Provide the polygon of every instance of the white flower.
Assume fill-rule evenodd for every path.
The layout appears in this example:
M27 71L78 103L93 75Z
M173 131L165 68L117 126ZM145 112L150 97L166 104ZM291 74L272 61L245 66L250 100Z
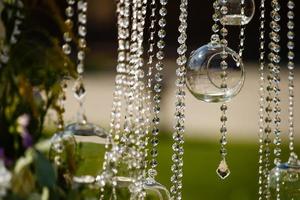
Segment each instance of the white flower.
M4 164L3 160L0 160L0 198L5 196L7 191L10 187L10 186L12 175L6 168Z

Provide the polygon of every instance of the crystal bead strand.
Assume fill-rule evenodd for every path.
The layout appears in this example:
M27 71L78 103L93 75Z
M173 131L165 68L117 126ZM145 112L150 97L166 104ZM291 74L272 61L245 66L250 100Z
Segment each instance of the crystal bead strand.
M228 108L226 103L223 103L220 108L220 109L222 113L220 120L222 124L220 129L221 137L220 141L221 147L220 151L222 159L216 171L219 177L223 179L227 178L229 176L230 172L226 160L227 151L226 147L227 141L226 135L227 137L227 124L226 126L227 118L227 112ZM226 71L228 67L228 63L227 63L226 59L228 56L228 54L226 50L228 42L227 43L226 37L228 33L228 31L225 26L222 22L223 25L220 31L220 33L222 37L221 42L223 49L223 51L221 55L222 60L220 64L221 69L223 70L221 74L222 83L221 85L221 89L222 87L225 91L227 88L226 80L227 78L227 73ZM226 6L227 0L223 0L224 5L221 6L220 11L222 15L226 15L228 13L228 9Z
M173 138L174 142L172 146L173 152L172 159L173 163L171 168L172 174L171 181L172 185L170 190L171 194L171 200L182 200L182 194L183 162L184 149L183 145L184 143L185 119L185 79L186 71L185 66L187 61L186 54L186 50L180 50L183 49L187 49L186 43L187 37L186 31L187 27L188 7L188 0L181 0L180 7L180 18L179 16L180 24L178 30L180 34L178 38L179 46L177 51L178 53L177 63L178 67L176 71L177 78L176 81L176 93L175 116L175 120Z
M279 13L280 9L280 5L278 0L272 0L271 5L272 6L271 17L270 28L271 26L270 41L269 46L270 52L269 56L270 64L273 75L273 81L274 85L273 90L274 96L273 100L274 106L274 118L273 122L274 124L274 128L273 132L275 136L274 141L275 146L274 151L274 157L275 155L274 164L277 166L281 163L280 157L281 155L281 139L280 137L281 133L280 126L281 122L280 113L281 112L280 105L280 69L280 54L279 56L280 50L280 44L279 46L280 37L279 33L281 28L279 22L281 17ZM280 178L278 175L276 178L276 200L280 200ZM275 170L279 170L278 168Z
M115 80L115 86L113 94L113 99L111 115L110 120L110 130L106 147L106 151L103 166L103 174L97 177L97 181L100 186L100 200L104 200L104 189L107 182L110 181L117 172L115 160L118 158L117 155L122 154L118 146L120 141L121 135L122 101L125 93L124 87L126 87L127 82L126 69L128 57L129 23L129 0L118 0L117 5L116 13L117 11L118 37L118 56L117 61L118 63L116 68L117 74ZM116 186L116 181L112 185ZM113 175L110 175L112 171Z
M67 4L67 6L65 10L65 15L66 19L65 20L66 30L63 35L64 42L62 46L62 49L64 53L67 57L70 56L72 50L71 45L72 39L71 34L73 26L73 21L72 19L74 15L74 8L75 0L66 0ZM63 115L65 111L64 106L66 98L66 91L68 86L67 83L66 77L63 77L61 83L62 91L60 95L59 102L58 124L58 128L61 132L64 128L64 122ZM68 64L66 60L64 62L64 66L65 66L69 65Z
M219 34L219 30L220 28L218 23L220 19L220 7L219 0L217 0L213 3L214 13L212 17L214 22L214 23L212 27L213 34L212 34L211 38L211 42L215 44L215 43L219 44L220 40Z
M245 36L245 32L246 26L243 22L243 20L241 20L240 31L239 40L240 38L239 51L239 56L242 60L243 56L244 46ZM245 0L241 0L241 15L244 16L245 14Z
M73 90L75 98L76 98L79 104L78 119L79 123L86 123L86 115L85 117L83 102L84 104L84 98L86 94L86 90L83 82L83 78L85 63L85 56L87 44L86 40L87 30L86 26L87 20L87 14L88 4L86 0L80 0L77 2L78 24L78 31L77 29L78 37L78 44L77 61L78 59L77 68L78 77L75 82ZM68 0L73 2L75 1L73 0Z
M150 110L149 105L147 101L147 94L144 81L145 75L143 68L144 64L143 53L144 53L143 48L144 36L145 20L147 8L147 0L138 0L137 3L137 45L138 43L137 59L135 76L136 76L137 89L134 90L138 92L137 93L135 99L136 104L135 109L136 117L135 115L136 128L135 133L137 140L136 144L137 148L137 164L138 175L135 184L136 189L137 187L137 197L141 200L145 198L145 194L143 184L143 182L146 176L147 162L145 162L147 153L146 154L147 138L150 127L150 120L149 118L150 114Z
M159 29L157 35L159 39L158 40L156 45L157 45L158 50L156 54L157 64L156 62L155 70L156 72L154 78L155 82L154 83L154 94L153 98L154 104L153 110L154 116L152 120L153 124L151 142L152 147L150 151L151 156L150 167L149 171L148 172L149 177L155 179L157 172L156 167L157 169L158 161L157 163L158 150L157 148L159 141L157 137L159 133L160 115L160 106L162 86L162 82L163 78L162 71L164 68L164 63L163 61L165 57L164 52L165 44L166 30L165 32L166 21L165 16L166 18L167 10L166 8L167 4L167 0L160 0L160 4L161 6L159 10L160 19L159 19L158 23ZM154 31L155 33L155 28Z
M265 137L264 135L264 131L265 125L264 121L265 115L265 0L261 0L260 7L260 35L259 39L260 43L259 49L260 53L260 57L259 59L260 63L259 72L260 75L259 80L259 113L259 150L258 152L259 156L259 160L258 165L259 163L258 172L259 176L258 181L258 187L259 185L258 192L259 198L257 199L261 200L265 199L264 196L264 186L266 183L266 181L264 177L264 149L265 151L264 142Z
M132 29L131 40L132 42L130 50L132 51L131 58L133 80L134 86L133 84L134 104L134 120L133 133L130 139L131 147L131 151L135 152L135 154L132 154L133 164L133 169L137 172L133 178L133 183L134 191L132 195L136 196L137 199L144 199L145 195L143 184L143 181L145 177L146 164L145 159L146 137L149 131L150 122L147 116L149 116L148 109L147 97L145 92L144 75L145 74L143 68L144 64L143 55L143 47L144 31L146 11L147 0L137 0L133 2L132 11L133 16L132 25ZM131 47L136 47L135 50Z
M288 107L289 115L289 144L290 154L293 154L294 150L294 74L294 67L295 69L294 59L295 55L294 50L295 46L294 41L294 19L295 15L294 10L295 5L294 0L289 0L287 4L288 8L288 13L287 15L289 20L287 25L288 29L287 37L288 39L287 48L288 46L288 56L287 54L288 60L288 67L289 73L288 77L289 83L288 82L289 94L289 109Z
M16 5L17 10L14 21L13 30L10 37L8 38L7 39L6 43L5 43L1 46L0 55L0 69L8 63L10 58L9 54L10 52L10 47L15 44L16 44L18 40L18 36L20 36L21 32L20 27L24 18L24 16L22 13L23 8L24 6L22 1L20 0L19 0L15 2L15 7Z
M155 99L152 96L153 78L153 73L154 69L153 65L156 53L156 47L155 49L156 39L157 21L156 10L157 12L157 7L156 0L151 0L150 5L151 14L150 15L150 21L149 30L148 28L149 33L148 46L149 44L148 51L148 61L147 66L148 64L148 69L147 78L148 76L147 87L148 91L147 95L147 99L149 111L149 116L152 120L154 117L153 118L152 107L152 98ZM152 152L154 152L155 144L153 143L152 142L155 136L153 133L154 127L155 125L152 121L152 126L149 127L152 128L152 135L151 135L146 139L150 141L150 145L148 141L147 140L147 144L151 154L147 154L148 158L147 160L148 164L150 159L150 165L146 166L148 167L148 175L149 177L153 177L153 173L155 176L155 173L152 168L151 163L154 157L153 155L152 157Z

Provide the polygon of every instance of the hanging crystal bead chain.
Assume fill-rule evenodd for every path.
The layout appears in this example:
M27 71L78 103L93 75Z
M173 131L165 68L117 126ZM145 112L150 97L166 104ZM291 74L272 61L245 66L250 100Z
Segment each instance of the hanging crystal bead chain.
M152 90L153 78L152 78L154 66L153 68L153 65L156 52L155 44L156 42L156 36L157 22L156 11L157 9L156 0L151 0L150 7L151 13L149 18L150 18L149 34L148 45L149 45L148 50L148 64L147 62L148 67L148 71L147 75L148 79L147 86L148 92L147 101L148 99L149 108L151 109L152 105L151 100L152 102ZM152 111L150 110L149 110L150 113Z
M157 169L158 161L157 163L158 150L157 148L159 141L157 137L159 133L160 116L160 106L162 86L162 82L163 78L162 71L164 67L164 63L163 61L165 57L164 52L165 44L166 30L165 32L166 21L165 17L167 13L166 4L167 6L167 0L160 0L160 6L159 12L160 18L158 22L159 29L157 33L158 39L156 46L157 46L158 51L156 52L156 56L157 62L155 66L155 70L156 72L154 76L154 93L153 100L154 104L153 109L153 117L152 121L153 125L152 130L152 135L150 141L151 147L150 154L151 158L148 173L149 177L155 179L157 172L156 167ZM152 19L153 19L153 26L155 22L155 10L151 13L154 15ZM150 37L154 38L155 30L155 26L152 32ZM153 49L154 44L152 44ZM152 2L155 3L155 1Z
M288 56L287 54L288 60L288 67L289 73L288 77L289 83L288 82L289 96L289 106L288 110L289 114L289 121L288 119L289 125L289 147L291 155L294 151L294 74L294 67L295 69L294 59L295 55L294 50L295 46L294 41L294 19L295 15L294 10L295 5L294 0L289 0L287 4L288 8L288 15L287 13L288 19L288 25L287 23L288 31L287 35L288 41L287 45L288 51Z
M226 126L227 120L227 112L228 108L226 103L223 103L220 108L220 109L222 113L220 120L222 125L221 126L220 130L221 136L220 142L221 146L220 153L222 158L220 163L216 171L219 177L223 179L227 178L229 176L230 172L226 160L227 151L226 147L227 141L227 124ZM222 89L227 90L227 84L226 82L228 74L227 73L228 64L226 60L228 56L228 52L226 50L228 43L226 39L227 33L228 35L228 31L225 26L226 25L223 25L220 31L221 37L222 35L221 43L223 50L223 51L221 55L222 62L221 60L220 66L222 70L221 77L222 81L221 86ZM228 9L226 6L227 0L222 1L224 5L221 6L220 11L222 15L226 15L228 13Z
M86 94L86 90L83 81L83 76L85 68L85 57L87 44L86 39L87 30L86 26L87 20L87 14L88 4L86 0L80 0L77 2L78 24L77 29L78 35L78 44L77 61L78 59L77 68L78 77L75 82L73 90L75 98L78 100L79 105L78 118L78 122L81 123L86 123L86 117L85 115L83 103L84 103L84 98Z
M186 31L187 27L188 7L188 0L181 0L180 7L180 14L179 21L180 19L180 24L178 29L180 34L178 38L179 46L177 51L179 55L177 59L177 63L178 67L176 71L177 78L176 81L176 86L177 88L176 93L175 116L175 120L173 138L174 142L172 146L173 152L172 159L173 163L171 168L172 174L171 181L172 185L170 190L171 194L171 200L182 200L182 194L183 162L184 148L183 146L184 142L185 120L185 79L186 71L185 66L187 61L186 54L186 50L182 51L181 49L187 49L186 43L187 37Z
M134 95L134 132L132 136L132 148L136 153L132 157L134 165L132 167L137 171L133 180L134 193L132 194L139 200L145 199L144 184L143 182L146 175L145 171L146 169L146 164L145 159L146 155L145 151L146 147L146 136L148 135L150 124L150 120L146 117L149 116L147 105L149 105L147 102L147 94L145 93L144 74L145 74L143 68L144 64L143 55L143 47L144 31L146 11L147 0L137 0L133 2L133 19L132 40L136 46L136 50L134 54L132 54L133 58L132 63L133 68L132 73L134 80L134 85L133 89ZM138 37L133 37L136 35Z
M117 174L116 161L122 154L122 149L118 146L120 141L121 135L121 131L122 105L122 101L125 94L125 89L127 82L127 74L126 76L128 62L129 58L128 52L129 46L129 14L130 16L129 0L118 0L117 3L117 10L116 10L118 18L117 17L118 29L118 56L117 61L118 63L116 68L117 74L115 80L115 88L113 94L113 99L111 115L110 128L110 132L107 140L105 157L103 165L103 174L97 177L97 181L100 186L100 200L104 200L104 196L105 192L104 190L105 186L108 181L112 181L113 189L113 198L116 199L115 189L116 181L112 178ZM126 132L126 129L123 131Z
M75 0L66 0L67 4L67 6L65 10L65 14L66 18L65 20L66 30L63 35L64 43L62 46L63 51L66 56L70 56L72 50L71 45L72 40L71 33L73 26L73 21L72 19L74 15L74 8ZM58 129L62 131L64 128L64 119L63 115L65 111L64 105L65 103L67 86L68 88L66 77L62 77L61 85L62 91L59 98L59 103L58 107L59 111L58 116ZM66 60L64 60L64 66L66 67L68 64Z
M14 2L17 10L14 21L14 23L12 31L10 38L7 39L6 43L2 44L1 43L0 56L0 69L9 62L10 56L10 50L11 46L17 43L18 39L18 37L21 33L20 27L23 19L24 19L24 15L22 14L24 6L22 1L20 0L18 0Z
M261 0L260 7L260 36L259 38L260 44L259 48L260 54L259 62L260 60L259 75L260 75L259 80L259 148L258 155L259 153L258 172L259 175L258 180L258 192L259 198L257 199L261 200L265 199L264 192L265 188L266 180L264 176L264 151L265 149L264 144L265 136L264 131L265 125L264 121L265 117L265 0Z
M217 1L214 1L213 5L214 9L214 13L212 17L214 22L213 26L212 27L213 35L212 33L211 39L211 43L215 44L219 44L220 41L219 32L220 27L218 23L220 19L220 5L219 0L215 0Z
M273 122L274 124L274 128L273 132L275 136L274 141L275 146L274 151L274 157L275 155L274 164L277 166L280 164L281 148L280 149L281 143L281 137L280 139L281 132L280 128L281 120L280 115L281 111L280 106L280 85L279 87L280 81L280 57L279 53L280 51L280 47L279 43L280 39L279 33L281 28L279 22L281 17L279 13L280 9L280 5L278 0L272 0L271 5L272 6L271 17L270 28L271 26L270 40L269 47L270 51L269 57L272 70L274 87L273 86L274 99L273 97L274 109L274 118ZM278 175L276 178L276 200L280 200L280 178ZM279 174L279 169L277 168L276 169Z
M240 33L239 37L240 41L239 48L239 56L241 60L243 57L244 46L245 36L245 30L246 26L244 22L243 23L243 19L241 19ZM241 16L245 16L245 0L241 0Z

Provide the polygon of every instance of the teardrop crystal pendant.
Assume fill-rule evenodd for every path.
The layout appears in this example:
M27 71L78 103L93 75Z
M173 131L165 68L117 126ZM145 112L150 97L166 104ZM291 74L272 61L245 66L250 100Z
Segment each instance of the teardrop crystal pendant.
M187 83L187 87L192 94L198 99L205 102L225 102L230 100L239 93L244 83L245 78L245 74L243 65L241 60L238 54L226 46L225 51L227 55L228 55L224 63L226 63L226 70L224 70L224 66L222 66L223 60L222 56L224 53L222 45L217 42L207 44L192 52L187 65L187 73L186 77ZM226 89L222 86L224 77L226 80Z
M245 25L249 23L253 17L255 12L255 4L254 0L219 0L219 6L220 22L224 25L234 25L238 26L241 25ZM244 2L243 7L242 5L242 1Z
M280 189L279 187L280 194L279 194L281 199L288 199L299 200L300 198L300 162L296 154L292 153L287 163L283 163L279 165L279 166L272 169L270 173L270 180L269 187L271 196L270 200L274 200L277 198L277 194L276 189L278 185L279 182L280 186Z
M226 160L222 159L224 160L221 160L221 161L216 171L216 172L221 179L226 179L230 174L231 173L227 164Z

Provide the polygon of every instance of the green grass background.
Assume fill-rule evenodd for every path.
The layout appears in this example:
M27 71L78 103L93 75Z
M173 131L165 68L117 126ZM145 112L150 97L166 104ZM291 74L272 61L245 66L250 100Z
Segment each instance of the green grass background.
M183 199L188 200L197 200L201 199L210 200L216 200L220 199L231 200L252 200L257 199L257 192L258 188L257 184L258 180L257 172L258 166L258 145L253 142L228 142L228 156L227 160L232 174L225 180L221 180L215 172L220 160L219 149L220 147L218 141L204 141L187 139L185 143L184 168L184 177L183 182L184 186L183 193ZM158 156L159 166L158 168L159 172L158 181L169 188L170 188L171 166L171 157L172 153L171 144L171 138L165 136L165 133L160 141L159 150L159 158ZM95 164L89 163L87 170L96 171L99 163L103 162L95 158ZM90 148L85 148L87 152L83 152L85 156L92 155L94 151L96 151L97 146L91 144ZM285 149L283 157L284 162L288 159L287 146L282 146Z

